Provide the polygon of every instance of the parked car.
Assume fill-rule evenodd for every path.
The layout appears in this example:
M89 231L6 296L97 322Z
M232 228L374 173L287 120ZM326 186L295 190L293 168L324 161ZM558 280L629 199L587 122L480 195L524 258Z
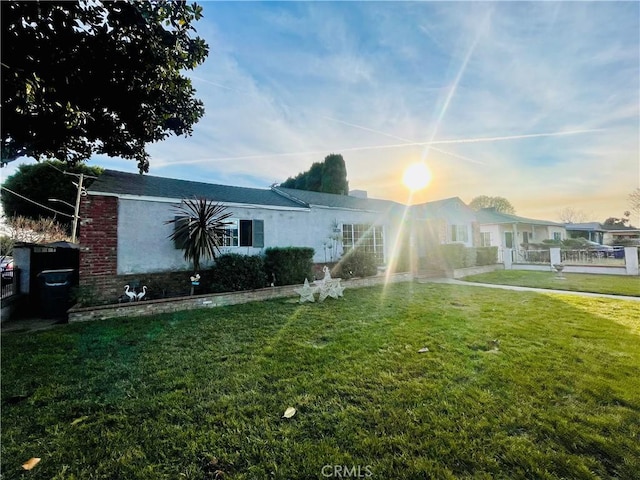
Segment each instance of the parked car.
M5 257L1 259L0 264L2 283L10 283L13 279L13 271L14 265L13 258L9 256L5 256Z

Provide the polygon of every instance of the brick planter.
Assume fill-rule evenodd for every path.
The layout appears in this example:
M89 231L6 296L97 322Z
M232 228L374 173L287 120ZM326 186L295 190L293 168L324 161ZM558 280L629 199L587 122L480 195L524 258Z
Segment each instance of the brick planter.
M273 287L249 291L221 293L134 302L127 302L115 305L109 305L94 307L73 307L68 311L69 323L72 323L113 318L146 316L151 315L203 308L211 308L239 304L276 298L296 297L294 290L301 285L288 285L290 286ZM346 292L351 288L360 288L384 284L387 280L387 276L374 276L376 277L355 278L342 282ZM393 274L388 277L388 283L395 283L411 281L414 277L409 273Z

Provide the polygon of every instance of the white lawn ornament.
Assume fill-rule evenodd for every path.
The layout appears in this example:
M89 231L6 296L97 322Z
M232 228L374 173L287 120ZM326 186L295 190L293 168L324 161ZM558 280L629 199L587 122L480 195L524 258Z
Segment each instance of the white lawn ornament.
M305 301L314 302L315 301L314 297L314 293L317 291L317 287L313 287L309 284L308 279L305 278L305 281L302 287L294 289L294 292L300 295L300 299L299 302L302 303L307 302Z
M323 281L326 282L331 280L332 278L330 274L330 269L325 265L323 268L324 276Z
M143 286L142 289L143 291L137 294L136 299L137 300L139 301L143 299L146 294L147 288L147 286Z
M345 288L341 284L341 278L331 278L330 269L326 265L323 267L324 277L322 280L318 280L314 282L319 293L318 301L322 302L329 296L336 299L343 296L343 292Z
M129 301L134 301L136 295L134 291L130 291L130 287L129 285L125 285L124 290L125 288L125 293L129 299Z

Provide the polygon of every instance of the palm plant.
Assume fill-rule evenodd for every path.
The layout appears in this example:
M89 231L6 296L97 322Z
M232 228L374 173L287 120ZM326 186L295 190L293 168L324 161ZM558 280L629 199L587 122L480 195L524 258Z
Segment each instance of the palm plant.
M231 212L225 212L226 207L203 198L183 200L179 206L175 207L176 217L165 222L165 224L175 224L174 231L169 237L183 249L185 260L193 262L194 271L197 272L200 268L200 258L215 259L226 235L225 227L232 223L225 220L232 216Z

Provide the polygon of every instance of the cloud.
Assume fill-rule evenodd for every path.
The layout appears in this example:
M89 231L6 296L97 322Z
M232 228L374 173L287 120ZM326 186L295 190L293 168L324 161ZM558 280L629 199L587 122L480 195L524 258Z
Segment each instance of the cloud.
M575 202L593 203L594 215L609 216L624 208L628 193L638 185L640 78L640 4L620 2L338 2L211 2L203 4L205 17L196 27L210 45L210 58L190 75L207 112L190 137L172 138L150 147L152 174L230 184L263 187L299 173L332 152L344 154L351 187L368 190L373 197L407 201L407 193L400 181L402 170L411 162L427 160L435 176L429 189L413 198L435 199L456 196L468 200L480 194L507 196L522 215L549 214ZM519 140L406 146L407 141L462 139L521 136ZM135 162L100 159L103 164L135 171ZM531 137L526 135L594 130L584 134Z

